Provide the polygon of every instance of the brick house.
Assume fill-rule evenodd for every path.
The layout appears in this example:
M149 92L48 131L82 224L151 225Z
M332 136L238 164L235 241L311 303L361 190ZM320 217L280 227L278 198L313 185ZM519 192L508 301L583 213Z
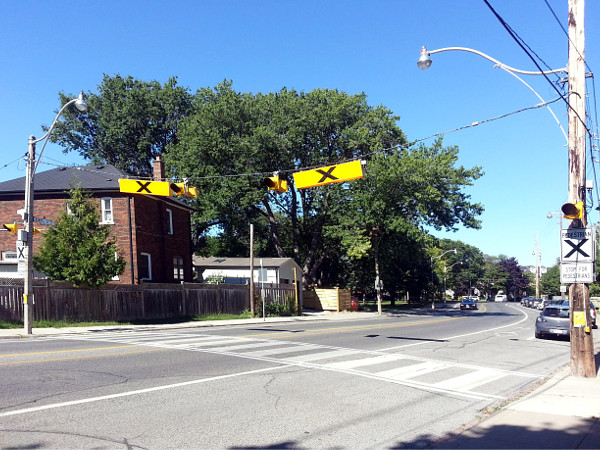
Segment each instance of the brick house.
M34 226L42 230L52 225L61 211L65 211L69 188L78 184L90 192L101 213L101 223L110 225L120 254L126 261L125 271L113 282L124 284L138 284L142 282L176 283L192 281L191 213L193 209L175 198L123 193L119 189L118 178L133 178L111 165L99 166L63 167L35 174L34 213ZM25 177L0 182L0 224L16 223L22 228L23 219L17 211L24 208ZM0 234L0 277L23 277L17 273L16 235L3 230ZM154 164L153 181L164 181L164 163L158 157ZM37 234L34 238L34 253L41 243L41 236Z

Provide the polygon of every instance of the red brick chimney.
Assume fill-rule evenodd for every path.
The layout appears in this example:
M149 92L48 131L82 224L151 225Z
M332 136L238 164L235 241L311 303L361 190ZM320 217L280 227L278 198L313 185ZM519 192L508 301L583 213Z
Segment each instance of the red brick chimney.
M164 181L165 177L165 169L164 162L161 157L162 156L156 156L156 158L153 162L153 181Z

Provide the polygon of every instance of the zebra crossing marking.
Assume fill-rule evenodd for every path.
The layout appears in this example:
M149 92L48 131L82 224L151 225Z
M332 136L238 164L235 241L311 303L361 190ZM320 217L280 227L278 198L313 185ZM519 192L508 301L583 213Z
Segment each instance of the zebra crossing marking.
M473 391L478 387L509 376L532 379L543 378L543 375L448 362L398 354L391 354L380 351L359 350L316 344L301 343L289 341L278 341L254 338L196 334L187 332L142 334L120 333L113 332L90 335L57 336L51 338L90 341L102 341L207 353L262 361L280 365L295 366L341 373L388 382L431 392L455 395L477 400L504 399L505 397L488 393ZM454 376L438 382L422 382L416 379L421 376L451 368L469 369L470 373ZM376 372L370 371L380 364L392 364L396 362L401 363L401 367L390 368ZM343 361L330 361L344 356L350 358ZM293 355L300 352L312 352L307 354Z

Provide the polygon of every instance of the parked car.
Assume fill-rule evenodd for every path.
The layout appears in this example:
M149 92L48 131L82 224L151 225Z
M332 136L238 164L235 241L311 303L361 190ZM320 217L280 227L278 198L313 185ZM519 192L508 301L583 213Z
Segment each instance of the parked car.
M591 324L592 328L597 328L597 312L594 304L591 300L590 303L590 310ZM570 300L563 300L561 304L562 307L570 308L569 301Z
M543 310L544 308L553 304L557 304L555 300L547 299L545 300L543 300L538 303L537 308L539 310Z
M460 309L463 310L469 309L473 309L477 310L478 309L477 302L472 298L466 298L461 301L460 305Z
M496 294L494 301L497 302L506 302L507 300L507 296L503 294L498 294L497 296Z
M568 337L570 332L570 314L568 304L566 308L562 305L553 305L545 308L536 319L535 328L535 338L542 338L550 335L555 336L563 336Z

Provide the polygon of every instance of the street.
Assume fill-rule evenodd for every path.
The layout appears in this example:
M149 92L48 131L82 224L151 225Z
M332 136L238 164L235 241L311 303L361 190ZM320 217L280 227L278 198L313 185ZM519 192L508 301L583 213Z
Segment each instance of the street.
M353 317L352 313L337 320L301 320L279 323L255 323L239 326L219 326L140 331L103 330L97 332L0 341L0 363L2 374L0 421L0 447L57 448L410 448L427 446L444 435L474 420L486 408L490 410L531 388L569 360L569 342L565 340L542 340L533 338L536 311L513 304L480 303L477 311L461 311L452 304L387 315Z

